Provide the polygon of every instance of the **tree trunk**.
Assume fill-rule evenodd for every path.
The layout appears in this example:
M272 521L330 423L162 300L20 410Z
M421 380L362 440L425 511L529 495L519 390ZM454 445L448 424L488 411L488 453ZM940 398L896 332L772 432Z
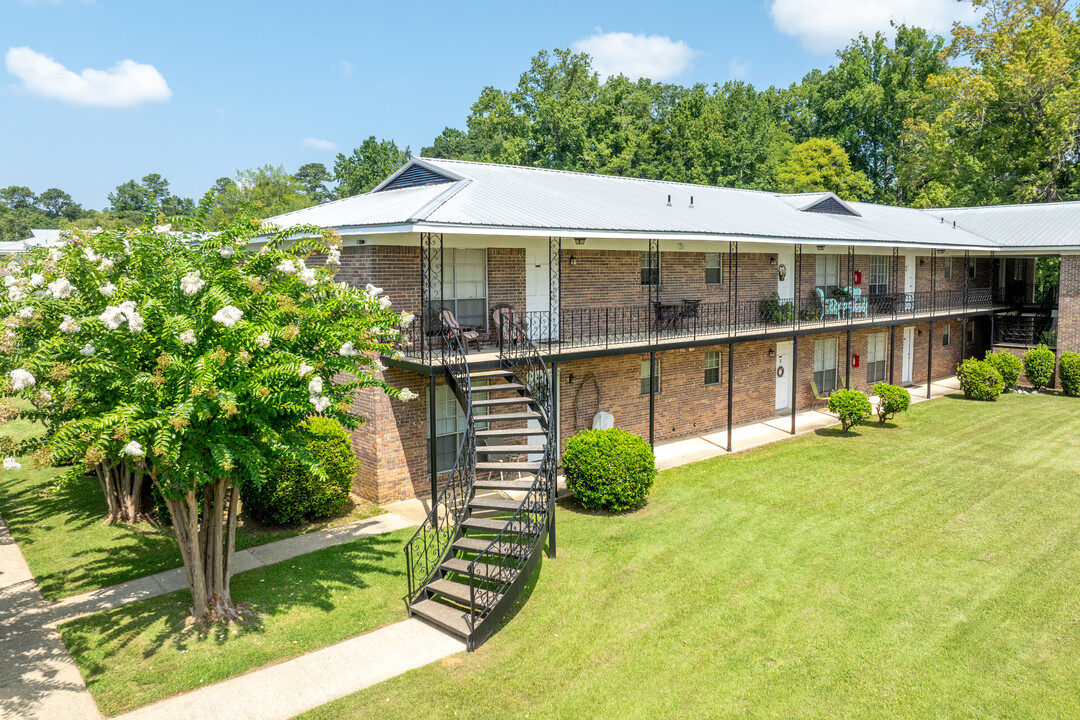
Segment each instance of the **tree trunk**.
M189 491L181 500L166 498L178 542L180 546L189 587L192 595L192 618L198 622L228 621L238 618L237 610L231 599L230 586L233 564L235 538L240 502L238 488L222 477L196 491ZM202 513L200 518L200 503L195 492L202 494ZM157 477L151 472L151 481L157 483Z
M141 492L144 469L144 464L140 461L134 467L125 461L115 464L100 463L95 469L109 508L106 522L136 523L145 519L141 509Z

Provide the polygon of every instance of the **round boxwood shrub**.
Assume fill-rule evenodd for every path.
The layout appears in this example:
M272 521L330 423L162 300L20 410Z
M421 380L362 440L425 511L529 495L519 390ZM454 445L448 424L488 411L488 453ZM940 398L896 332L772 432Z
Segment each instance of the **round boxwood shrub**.
M959 364L956 373L966 398L977 400L993 401L1000 395L1004 387L1004 382L1000 373L988 362L969 357Z
M842 431L846 433L850 428L860 423L874 412L869 399L864 393L855 390L841 389L832 393L829 397L828 407L829 411L838 415L842 425Z
M567 441L562 463L567 484L583 507L618 512L639 508L645 504L647 495L657 474L654 455L648 441L618 428L602 430L582 430Z
M911 399L910 392L905 388L885 383L878 383L873 386L873 392L879 399L877 412L879 423L883 424L900 412L906 411L909 407Z
M1005 350L1000 350L996 352L986 351L985 361L991 364L1002 376L1005 391L1016 390L1023 366L1020 358Z
M1063 352L1059 359L1059 377L1061 382L1062 388L1066 395L1073 397L1080 397L1080 353L1074 352Z
M357 466L350 439L345 429L336 420L320 417L312 417L304 422L313 437L308 443L309 450L321 463L326 477L321 478L306 469L297 461L283 460L260 487L244 487L242 491L243 509L260 522L276 525L296 525L306 521L329 516L342 507L348 499Z
M1056 359L1054 353L1045 345L1039 345L1038 347L1030 349L1024 355L1023 363L1025 376L1030 384L1037 390L1041 390L1049 384L1054 372Z

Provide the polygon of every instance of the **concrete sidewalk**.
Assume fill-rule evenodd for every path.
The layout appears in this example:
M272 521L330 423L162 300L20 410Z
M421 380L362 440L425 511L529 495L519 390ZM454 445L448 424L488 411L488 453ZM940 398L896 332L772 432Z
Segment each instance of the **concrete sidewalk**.
M656 445L654 451L658 471L727 454L727 430ZM769 420L735 427L732 432L732 452L743 451L792 437L790 413ZM821 408L796 412L796 435L800 435L838 424L838 418L826 410L824 404ZM958 381L954 376L931 383L931 400L957 392L961 389ZM908 387L913 404L926 401L926 383Z

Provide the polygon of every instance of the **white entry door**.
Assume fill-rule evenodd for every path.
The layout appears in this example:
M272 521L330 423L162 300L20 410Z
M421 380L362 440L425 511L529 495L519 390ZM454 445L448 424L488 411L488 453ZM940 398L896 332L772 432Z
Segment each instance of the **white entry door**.
M551 288L550 267L548 250L546 246L526 249L526 311L530 314L528 320L521 318L521 322L526 324L533 339L548 339L549 325L547 315L551 307L551 292L558 292L558 287ZM552 339L558 339L558 318L551 318L550 326Z
M775 409L778 411L790 409L793 371L792 358L793 350L792 341L777 342L776 351L776 394Z
M904 327L903 333L902 372L902 384L910 384L913 382L914 347L915 327Z
M777 291L780 298L786 301L794 298L794 289L795 285L794 278L795 265L794 260L794 248L790 249L783 249L778 251L778 261L777 274L778 282Z
M909 311L914 311L914 295L916 283L916 269L917 259L915 253L905 254L905 266L904 287L905 299L904 310Z

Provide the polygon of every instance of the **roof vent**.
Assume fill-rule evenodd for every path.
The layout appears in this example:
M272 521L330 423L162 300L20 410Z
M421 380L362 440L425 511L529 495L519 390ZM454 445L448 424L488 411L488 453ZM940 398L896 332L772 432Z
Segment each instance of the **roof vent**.
M669 194L667 197L667 201L666 206L671 207L672 205L671 195Z
M859 215L834 196L829 195L816 202L802 209L806 212L840 215L855 216Z
M379 192L396 189L443 183L455 182L454 178L449 177L427 167L417 164L413 164L404 168L395 178L379 189Z
M694 209L694 200L693 196L690 196L690 203L689 207L690 209Z

